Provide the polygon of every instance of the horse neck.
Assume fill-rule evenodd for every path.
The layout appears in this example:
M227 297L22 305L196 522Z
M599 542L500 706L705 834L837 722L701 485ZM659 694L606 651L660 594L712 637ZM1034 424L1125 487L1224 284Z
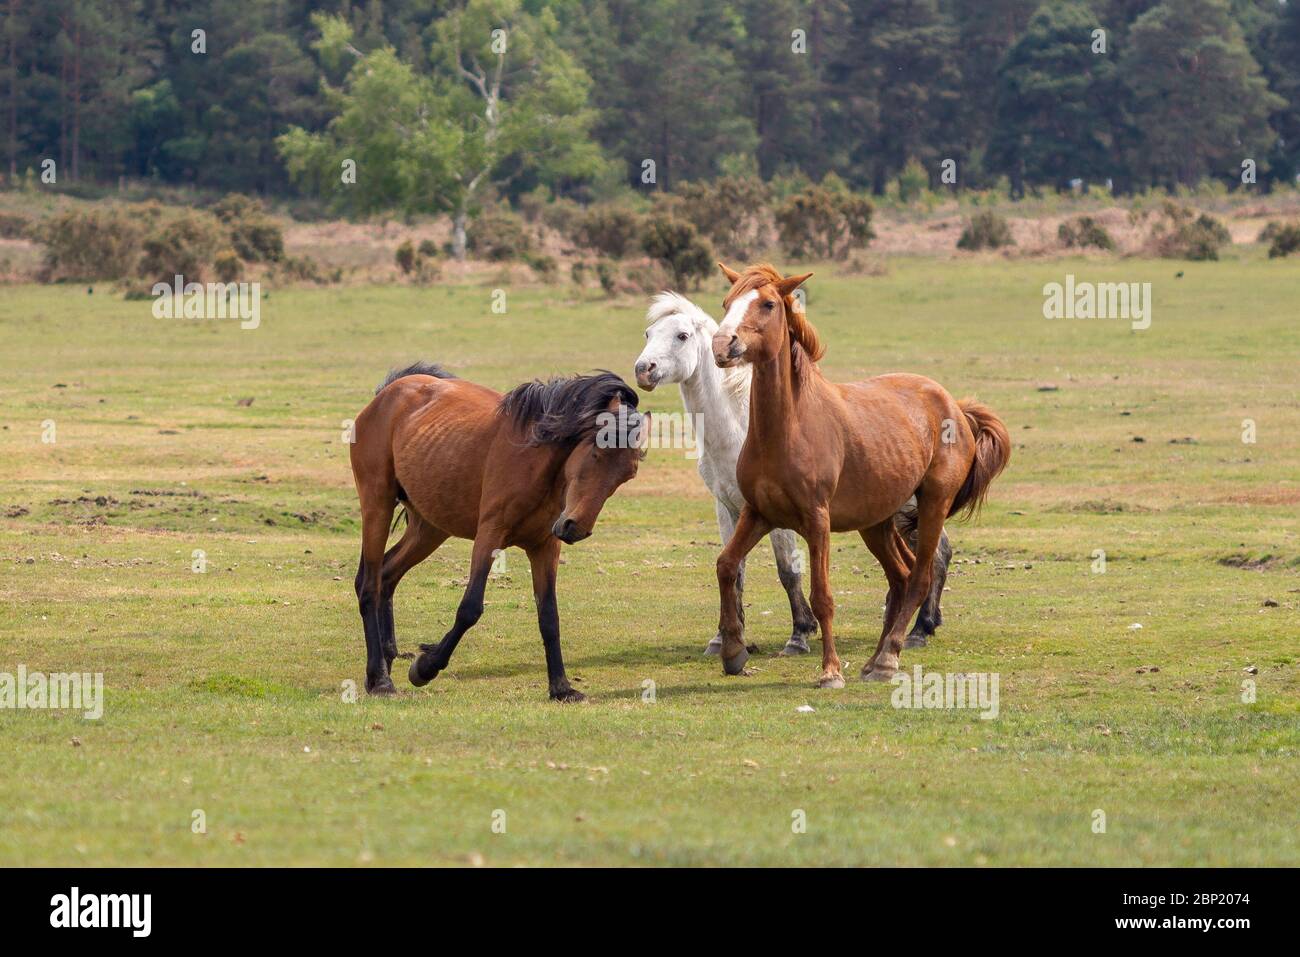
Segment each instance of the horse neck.
M703 415L706 423L724 423L723 429L703 428L699 437L704 455L722 454L727 446L736 445L743 437L745 410L738 408L734 397L728 392L722 370L717 366L704 336L696 336L699 354L693 374L679 384L685 410L690 415Z
M762 454L780 454L789 448L789 439L794 428L797 399L792 362L792 347L788 337L783 337L781 351L771 360L754 366L750 390L748 444L752 444Z

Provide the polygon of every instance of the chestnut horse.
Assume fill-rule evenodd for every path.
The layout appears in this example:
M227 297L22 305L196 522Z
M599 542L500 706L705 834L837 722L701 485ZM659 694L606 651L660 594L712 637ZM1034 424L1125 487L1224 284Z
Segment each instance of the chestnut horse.
M816 365L825 350L793 293L812 274L784 278L769 265L752 266L741 274L719 264L732 286L723 303L725 317L711 344L716 365L726 368L745 363L753 366L747 435L737 463L737 478L746 502L732 536L717 560L725 674L741 674L748 656L734 602L739 563L772 528L791 528L805 538L809 549L812 610L820 625L823 647L820 687L844 687L833 635L834 604L829 583L830 533L857 530L885 572L888 585L884 626L874 655L861 669L864 680L889 680L896 672L907 626L930 590L933 558L947 517L963 508L969 515L981 505L990 484L1010 459L1010 439L1004 424L989 408L971 400L955 401L938 383L919 375L890 374L851 384L827 382ZM893 521L894 514L915 495L917 514L917 546L914 556Z
M362 555L355 583L367 648L366 690L372 694L394 694L390 668L397 652L392 606L393 592L404 575L452 536L473 540L469 580L451 628L436 645L423 644L408 673L412 685L424 686L446 667L462 635L480 619L487 579L496 555L509 546L520 546L528 555L552 699L569 703L585 699L567 680L561 654L556 583L561 544L588 538L607 499L637 472L649 418L636 412L637 392L611 372L525 383L506 395L458 378L435 365L420 363L390 374L356 420L351 462L362 511ZM399 502L404 506L408 524L400 542L384 552Z

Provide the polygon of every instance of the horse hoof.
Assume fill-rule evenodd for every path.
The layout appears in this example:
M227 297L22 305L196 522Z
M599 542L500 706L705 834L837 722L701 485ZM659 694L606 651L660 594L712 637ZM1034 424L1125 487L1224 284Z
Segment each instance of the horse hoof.
M750 656L748 649L744 648L734 657L729 659L724 657L723 660L724 674L731 676L743 675L745 666Z
M390 677L385 676L384 678L378 681L373 685L367 687L367 693L372 696L383 697L390 697L396 695L396 689Z
M803 636L795 635L790 638L780 653L780 656L798 656L807 654L811 651L808 642Z
M437 675L440 669L435 669L426 677L421 674L420 665L423 660L423 655L412 662L408 671L408 678L411 684L416 687L422 687L432 681Z
M834 675L824 676L819 679L818 687L825 689L841 689L845 687L845 682L842 675L836 674Z
M919 633L915 633L907 636L904 643L904 648L918 648L927 646L927 635Z
M587 697L578 690L570 688L566 690L558 692L552 692L550 695L551 700L560 703L578 703L586 701Z
M722 642L720 636L716 636L708 642L703 652L705 656L715 656L721 654Z
M861 677L863 681L886 682L892 680L897 672L896 668L889 669L878 667L874 667L863 671Z

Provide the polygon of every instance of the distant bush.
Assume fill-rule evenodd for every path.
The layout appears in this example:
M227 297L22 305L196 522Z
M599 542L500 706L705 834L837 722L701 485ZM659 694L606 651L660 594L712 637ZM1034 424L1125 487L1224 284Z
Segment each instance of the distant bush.
M467 230L467 247L475 256L492 261L505 261L523 259L533 251L534 240L521 217L504 208L487 209L471 222Z
M1092 247L1111 252L1115 247L1114 240L1106 229L1091 216L1082 216L1072 220L1061 223L1058 229L1058 237L1065 246L1071 248L1083 248Z
M399 245L395 252L395 260L404 275L410 275L416 268L418 253L413 243L408 239Z
M570 237L580 246L615 259L620 259L636 252L640 245L643 226L642 217L630 209L612 204L591 205L573 220Z
M223 248L230 237L221 222L210 213L196 210L189 210L169 220L162 221L146 236L142 244L143 252L139 267L139 275L150 282L172 282L175 275L181 275L187 283L191 281L202 281L218 250Z
M816 256L828 258L843 258L851 249L866 247L875 235L871 227L873 207L869 199L838 188L828 188L825 182L820 186L809 186L785 199L777 209L775 216L781 243L788 254L795 259Z
M214 260L214 268L219 281L223 283L231 283L239 281L242 277L244 270L244 263L233 249L228 248L217 253Z
M19 239L27 237L32 226L32 221L26 217L16 214L0 212L0 238L13 239Z
M282 230L266 213L265 209L259 200L240 194L228 194L210 208L212 212L230 230L232 247L246 261L278 262L284 255L284 244Z
M571 264L570 271L570 276L573 283L580 287L585 285L589 267L587 263L581 260L576 260Z
M576 225L584 214L582 207L571 199L565 198L558 198L542 207L539 213L539 219L547 227L567 238L573 239L575 233Z
M689 221L656 214L647 220L641 239L642 248L647 255L663 264L672 275L674 286L683 291L713 271L714 263L711 248Z
M411 239L407 239L400 244L395 251L394 259L404 276L412 276L420 283L432 281L440 275L441 268L437 260L438 250L436 244L427 239L421 242L417 248Z
M558 264L555 258L547 254L541 253L531 253L526 257L526 261L531 269L542 279L548 282L552 281L558 272Z
M1268 255L1270 259L1283 258L1294 252L1300 251L1300 223L1293 223L1289 224L1277 224L1278 228L1273 233L1271 237L1271 244Z
M137 218L127 213L124 208L114 207L93 207L66 211L48 218L36 232L36 239L45 245L43 277L48 280L68 279L73 280L118 279L133 275L138 261L142 228Z
M1219 220L1207 214L1196 215L1195 210L1166 199L1162 204L1160 215L1153 228L1149 245L1156 254L1164 258L1185 259L1195 261L1213 261L1219 258L1218 252L1221 247L1231 243L1231 235Z
M596 265L596 269L597 277L603 291L608 295L613 295L616 290L616 273L614 265L609 260L599 260Z
M974 214L969 224L963 231L957 243L957 248L970 251L999 248L1015 244L1008 222L1005 218L991 211L986 210Z
M929 188L930 182L928 172L918 159L914 157L909 159L897 177L897 188L899 201L905 204L910 204L921 198L925 191Z
M325 272L317 261L305 256L301 257L287 256L275 266L282 277L291 281L305 281L319 283L338 282L342 277L342 269L337 269L331 275Z
M709 182L686 183L676 191L681 200L680 214L686 218L726 256L736 258L748 258L770 242L770 206L773 191L759 177L725 176Z

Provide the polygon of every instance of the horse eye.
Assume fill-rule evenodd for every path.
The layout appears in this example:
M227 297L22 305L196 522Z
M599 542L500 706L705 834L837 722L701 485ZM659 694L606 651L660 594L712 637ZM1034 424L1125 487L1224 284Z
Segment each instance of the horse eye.
M683 332L679 333L677 337L679 341L684 341L682 342L688 341L689 337L687 333Z
M763 302L763 308L769 310L774 309L775 303L771 300Z

